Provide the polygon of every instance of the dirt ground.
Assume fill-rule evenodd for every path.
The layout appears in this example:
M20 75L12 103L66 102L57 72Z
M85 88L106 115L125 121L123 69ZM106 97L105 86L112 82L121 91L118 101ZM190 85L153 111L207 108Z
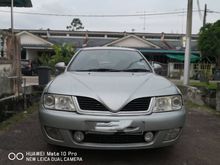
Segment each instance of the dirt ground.
M31 116L18 123L5 132L0 132L0 165L17 164L64 164L64 162L40 161L28 161L24 159L19 161L17 160L8 160L8 154L12 152L17 153L22 152L24 155L31 151L37 152L40 151L45 152L49 151L58 152L72 152L77 153L77 157L81 157L81 161L68 162L71 164L113 165L152 165L156 164L160 165L220 165L220 117L208 112L206 112L194 109L188 109L187 119L183 133L178 143L171 147L155 149L123 151L111 151L89 150L82 150L59 147L53 147L45 143L41 134L38 118L38 113L34 112Z

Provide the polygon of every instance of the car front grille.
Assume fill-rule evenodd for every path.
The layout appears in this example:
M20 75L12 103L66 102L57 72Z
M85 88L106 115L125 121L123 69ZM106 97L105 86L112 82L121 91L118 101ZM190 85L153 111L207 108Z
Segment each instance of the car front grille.
M103 105L103 104L96 100L92 98L84 97L77 97L77 99L79 106L81 110L98 111L108 111L110 110ZM145 97L143 98L138 98L133 100L123 107L120 111L121 112L141 111L147 111L149 107L151 99L150 97Z
M104 134L87 134L86 133L85 138L83 142L93 143L97 143L112 144L118 144L135 143L141 143L145 142L144 140L144 136L142 134L138 135L140 134L135 135L121 134L106 135Z
M146 98L141 98L135 99L130 102L125 106L120 110L122 111L144 111L148 110L148 109L151 99L150 97L144 97Z
M80 109L84 110L99 111L108 111L108 109L98 101L94 99L86 97L77 97L77 99Z

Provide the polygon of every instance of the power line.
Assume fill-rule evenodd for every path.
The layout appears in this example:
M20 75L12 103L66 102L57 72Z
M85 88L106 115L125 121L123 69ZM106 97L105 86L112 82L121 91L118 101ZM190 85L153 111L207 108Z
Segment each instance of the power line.
M145 13L129 14L63 14L51 13L47 13L31 12L26 12L14 11L14 13L28 15L35 15L46 16L50 16L67 17L137 17L153 16L168 15L185 14L186 14L186 11L182 11L184 10L180 11L176 11L164 12L148 13L144 12ZM1 10L0 11L2 13L9 13L9 11ZM198 12L198 10L194 10L193 12Z
M220 14L220 12L218 11L214 11L208 10L207 12L211 13Z

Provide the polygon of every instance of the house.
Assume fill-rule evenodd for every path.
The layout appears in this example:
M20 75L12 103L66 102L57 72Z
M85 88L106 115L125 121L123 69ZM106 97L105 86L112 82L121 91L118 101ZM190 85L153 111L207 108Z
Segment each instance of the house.
M31 33L26 31L23 31L16 34L20 39L21 47L22 47L21 54L21 59L26 59L33 60L37 59L38 56L44 52L51 51L54 44L48 41L37 35L35 35Z
M165 69L163 75L171 77L178 77L182 71L183 67L184 56L185 42L185 38L183 34L147 33L112 32L98 31L78 31L56 30L30 30L32 29L27 30L15 29L16 35L20 37L21 45L21 59L26 59L35 60L43 53L48 53L53 54L53 45L58 44L69 43L74 44L77 49L84 47L107 46L114 46L134 48L140 50L148 60L160 63ZM192 35L192 57L191 62L198 62L200 59L200 53L197 48L197 43L198 35ZM192 63L191 70L191 77L194 73L194 66Z

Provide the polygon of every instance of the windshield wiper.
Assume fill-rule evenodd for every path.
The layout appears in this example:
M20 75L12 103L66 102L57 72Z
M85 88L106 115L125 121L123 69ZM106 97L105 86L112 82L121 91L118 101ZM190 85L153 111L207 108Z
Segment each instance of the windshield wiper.
M75 70L73 71L80 72L120 72L120 70L115 69L101 68L94 68L94 69L80 70Z
M128 69L122 70L124 72L151 72L151 70L144 69L140 68L136 68L132 69Z

